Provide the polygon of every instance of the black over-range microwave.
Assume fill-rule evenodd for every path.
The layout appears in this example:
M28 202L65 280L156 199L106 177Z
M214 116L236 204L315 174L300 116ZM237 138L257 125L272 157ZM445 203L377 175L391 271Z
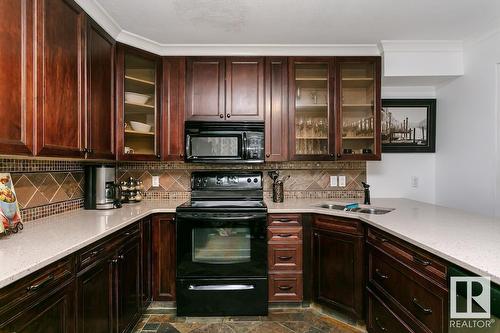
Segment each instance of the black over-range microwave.
M186 162L208 163L264 163L264 122L215 122L185 121L185 158Z

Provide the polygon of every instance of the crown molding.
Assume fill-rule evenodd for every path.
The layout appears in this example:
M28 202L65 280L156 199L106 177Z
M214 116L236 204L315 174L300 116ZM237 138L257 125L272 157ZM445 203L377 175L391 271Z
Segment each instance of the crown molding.
M95 0L75 0L78 5L111 36L116 39L122 30L121 26L117 23L103 7Z
M459 40L381 40L380 42L382 53L391 52L409 52L414 53L421 52L425 53L434 52L463 52L463 42Z
M163 56L211 56L220 55L243 56L255 55L266 56L380 56L380 50L376 44L162 44L127 31L122 30L116 39L120 42L132 46Z

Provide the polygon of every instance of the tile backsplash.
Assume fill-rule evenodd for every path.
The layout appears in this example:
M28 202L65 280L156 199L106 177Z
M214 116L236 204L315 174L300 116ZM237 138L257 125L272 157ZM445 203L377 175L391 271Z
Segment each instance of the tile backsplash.
M363 192L362 181L366 181L366 162L298 162L268 163L260 165L244 164L239 165L195 164L151 162L135 162L118 163L118 177L120 181L132 177L142 180L146 191L146 199L189 198L191 172L205 170L258 170L264 172L264 190L267 197L271 197L272 187L272 181L267 175L267 171L279 169L281 176L290 175L290 179L284 184L285 198L362 198ZM346 175L346 187L330 187L330 175L335 176ZM160 176L160 187L152 187L151 180L152 175Z
M206 170L258 170L264 172L264 189L266 197L270 197L272 190L272 181L267 175L268 170L280 170L281 176L290 175L290 179L285 182L285 198L350 198L354 199L363 197L363 190L361 182L366 180L366 162L309 162L295 161L297 162L267 163L259 165L245 164L228 165L208 164L188 164L177 162L117 162L117 177L120 181L131 177L138 178L144 182L146 193L145 198L158 200L181 199L190 199L190 185L191 172ZM85 161L68 161L0 158L0 172L11 172L20 207L23 220L27 221L72 210L83 208L84 174L83 169ZM330 187L330 175L337 176L346 175L346 187ZM151 179L152 175L158 175L160 179L160 187L152 187Z

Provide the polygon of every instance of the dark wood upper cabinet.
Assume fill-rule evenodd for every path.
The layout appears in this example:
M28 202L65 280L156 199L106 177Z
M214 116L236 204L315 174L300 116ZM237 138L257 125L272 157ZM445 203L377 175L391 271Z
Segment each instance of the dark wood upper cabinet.
M265 157L266 161L288 161L288 143L289 145L288 129L288 70L286 57L271 57L266 59L265 74Z
M34 109L33 74L33 12L34 8L32 0L6 0L0 2L0 11L1 15L0 26L0 117L0 154L18 154L31 155L33 151L33 113Z
M226 110L225 114L226 120L241 121L260 121L264 120L264 57L228 57L226 60L226 87L225 91L226 103Z
M190 57L187 59L186 88L186 120L200 120L204 121L211 120L220 120L225 118L225 58L221 57Z
M381 160L381 57L339 57L336 61L336 73L338 92L336 96L336 121L337 125L336 136L337 158L343 160Z
M89 17L87 27L87 89L86 93L87 101L87 145L88 153L87 157L94 158L101 158L114 159L115 155L114 144L114 68L115 41L108 34L91 19Z
M73 1L59 0L42 0L37 2L37 28L37 66L36 70L37 76L37 117L36 136L37 140L36 155L48 156L83 157L83 152L85 136L84 115L84 96L82 87L84 87L84 52L85 14Z
M170 301L175 300L176 268L175 270L176 260L175 215L171 214L159 214L153 216L152 234L153 242L153 301Z
M159 56L120 44L116 48L116 120L116 144L117 156L119 160L159 160L161 156L161 121L162 113L161 106L162 84L162 62ZM138 122L151 127L148 129L138 127Z
M312 241L313 251L313 296L315 301L324 304L344 313L359 321L363 318L364 286L364 239L361 221L315 215L313 222L313 237Z
M162 103L163 107L162 128L162 156L164 160L175 161L184 161L184 126L185 112L184 108L185 100L185 85L186 61L184 57L163 57L163 88Z
M329 160L335 158L335 129L334 114L335 75L334 58L330 57L291 57L289 62L289 155L291 160Z

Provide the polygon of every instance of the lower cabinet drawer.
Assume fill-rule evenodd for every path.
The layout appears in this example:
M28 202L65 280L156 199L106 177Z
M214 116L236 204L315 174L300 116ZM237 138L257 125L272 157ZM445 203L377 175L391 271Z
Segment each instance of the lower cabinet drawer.
M268 242L302 242L302 227L268 227Z
M268 251L269 271L302 271L302 244L268 244Z
M368 332L373 333L416 333L410 328L385 304L370 290L368 290L368 302L367 325Z
M38 300L48 294L61 287L71 280L73 276L73 257L69 256L34 273L4 288L0 289L0 314L11 309L21 303Z
M290 302L298 302L302 301L303 297L303 281L302 274L269 274L269 302L281 302L285 301Z
M410 318L421 323L431 332L438 333L446 331L446 321L448 297L447 290L414 272L403 265L386 254L370 246L368 255L369 273L368 279L371 284L392 298L396 306L400 307Z

